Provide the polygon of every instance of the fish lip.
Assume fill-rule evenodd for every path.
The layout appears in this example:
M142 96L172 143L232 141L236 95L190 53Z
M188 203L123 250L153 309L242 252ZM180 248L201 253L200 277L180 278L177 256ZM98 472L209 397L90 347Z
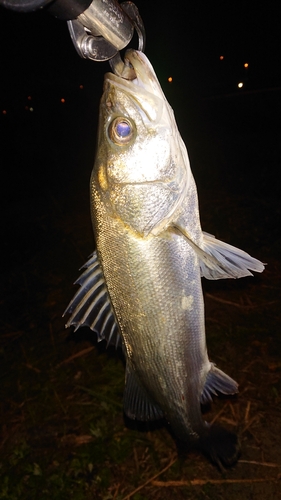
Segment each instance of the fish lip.
M128 49L125 54L125 60L128 69L130 63L132 68L129 70L134 72L136 76L132 81L112 73L106 73L104 79L104 99L106 100L108 95L111 105L111 110L116 103L116 91L126 95L133 100L139 109L143 119L148 125L154 124L162 124L167 125L167 119L169 122L169 106L166 100L157 77L151 64L144 53L132 49ZM167 116L163 118L163 113ZM111 88L113 92L111 95Z
M155 94L155 82L157 82L157 78L153 69L150 63L146 57L142 52L132 49L128 49L125 54L124 58L125 64L124 76L119 76L111 72L105 73L105 81L109 81L120 87L126 88L131 90L136 87L140 87L151 93ZM131 66L132 70L135 74L137 78L131 79L126 79L126 67L128 68L129 64Z
M115 85L124 87L125 86L129 88L130 88L134 80L127 80L111 72L107 72L104 77L104 81L106 82L107 81L113 82Z

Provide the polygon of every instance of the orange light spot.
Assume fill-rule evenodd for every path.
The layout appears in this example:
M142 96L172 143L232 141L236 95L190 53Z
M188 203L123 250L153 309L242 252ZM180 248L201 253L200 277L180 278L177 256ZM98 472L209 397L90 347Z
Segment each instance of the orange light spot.
M171 76L169 77L168 78L168 82L170 82L170 84L173 80Z
M248 68L249 64L248 63L244 63L244 67L247 68Z
M224 56L222 54L219 59L222 60L224 59Z
M1 112L5 115L8 113L6 112L8 111L4 110Z
M80 86L79 84L79 88L82 89L85 87L81 84Z
M65 99L63 98L61 98L61 103L65 103Z

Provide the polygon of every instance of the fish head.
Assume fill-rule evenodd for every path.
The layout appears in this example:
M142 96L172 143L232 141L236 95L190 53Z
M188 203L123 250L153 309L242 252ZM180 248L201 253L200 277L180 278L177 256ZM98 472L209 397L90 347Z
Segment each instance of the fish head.
M178 209L189 185L191 174L187 152L177 128L173 111L166 99L152 66L146 56L139 51L129 50L125 56L126 64L132 67L136 76L133 80L127 80L111 73L105 74L104 90L100 106L99 128L97 154L91 182L100 193L101 198L111 216L120 218L123 223L142 235L158 234L170 224L174 214Z

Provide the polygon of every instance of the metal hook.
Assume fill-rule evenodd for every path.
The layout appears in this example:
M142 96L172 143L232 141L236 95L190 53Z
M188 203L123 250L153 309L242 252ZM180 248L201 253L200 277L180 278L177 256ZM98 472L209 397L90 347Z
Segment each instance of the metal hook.
M143 22L139 14L138 9L134 3L130 1L126 1L121 4L122 7L126 12L132 21L138 35L139 41L138 50L143 51L145 47L145 30ZM119 51L115 56L111 58L109 62L113 72L117 75L121 77L129 80L133 80L136 76L134 71L128 63L124 63L121 57Z

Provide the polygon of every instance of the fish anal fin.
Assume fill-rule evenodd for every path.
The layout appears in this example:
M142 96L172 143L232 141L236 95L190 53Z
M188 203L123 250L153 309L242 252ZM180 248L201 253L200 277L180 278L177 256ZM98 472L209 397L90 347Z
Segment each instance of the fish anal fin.
M237 382L230 377L212 363L211 364L211 368L208 373L205 383L200 402L204 405L212 401L212 396L217 394L218 392L223 394L230 395L235 395L238 391L238 386Z
M156 404L152 402L147 393L139 381L133 369L129 367L127 362L126 371L125 381L124 402L124 411L127 416L133 420L146 421L155 421L164 418L164 415L161 409Z

